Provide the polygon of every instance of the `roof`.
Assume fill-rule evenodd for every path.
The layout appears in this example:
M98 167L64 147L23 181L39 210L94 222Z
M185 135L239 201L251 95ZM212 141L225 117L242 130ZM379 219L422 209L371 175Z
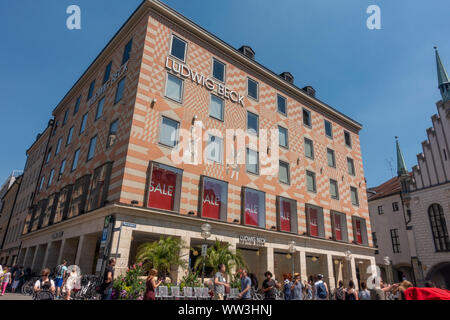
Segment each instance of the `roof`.
M399 177L395 177L391 179L376 187L368 189L368 200L369 202L375 200L386 197L391 195L398 194L401 192L401 187ZM375 194L371 193L375 191Z

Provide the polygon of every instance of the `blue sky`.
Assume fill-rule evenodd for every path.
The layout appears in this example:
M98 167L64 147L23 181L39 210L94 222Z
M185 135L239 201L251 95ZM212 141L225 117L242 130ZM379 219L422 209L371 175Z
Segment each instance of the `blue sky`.
M448 14L450 7L449 0L433 0L426 3L416 0L232 0L222 1L200 0L164 0L167 4L236 48L248 43L255 51L257 61L275 72L291 71L299 88L310 84L316 89L318 98L363 124L361 138L365 173L369 186L376 186L392 176L386 159L392 159L395 171L395 138L397 134L409 168L416 164L416 154L421 152L421 141L426 139L426 128L431 126L431 117L436 111L435 102L440 99L437 83L433 45L438 45L443 62L450 68L450 51ZM0 1L0 27L3 45L0 51L0 145L2 152L0 158L0 180L4 180L13 169L23 169L26 149L32 144L37 134L45 128L53 109L142 0L21 0L23 1ZM81 7L82 30L71 30L66 29L66 9L71 3ZM366 26L366 8L373 3L381 7L382 30L369 30Z

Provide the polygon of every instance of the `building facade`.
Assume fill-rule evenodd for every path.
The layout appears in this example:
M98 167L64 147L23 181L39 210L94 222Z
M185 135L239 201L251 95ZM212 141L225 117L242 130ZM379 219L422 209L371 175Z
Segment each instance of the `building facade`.
M275 74L255 61L253 51L248 45L236 50L159 1L149 0L143 2L53 111L54 125L35 197L23 230L20 263L38 270L43 266L54 266L63 259L80 266L84 273L100 272L107 257L116 256L118 275L134 262L137 246L169 235L181 238L187 246L181 253L189 263L189 247L199 247L204 241L200 227L206 221L212 226L210 244L217 238L242 251L251 271L261 278L266 270L271 270L279 278L294 267L303 277L323 273L332 288L338 280L367 280L367 266L375 264L359 136L361 125L316 98L314 88L297 88L290 73ZM187 271L174 269L171 274L177 281ZM262 145L268 129L271 136L271 144ZM198 139L185 138L185 133L199 132ZM295 241L294 252L289 251L290 241ZM266 174L274 167L277 171Z

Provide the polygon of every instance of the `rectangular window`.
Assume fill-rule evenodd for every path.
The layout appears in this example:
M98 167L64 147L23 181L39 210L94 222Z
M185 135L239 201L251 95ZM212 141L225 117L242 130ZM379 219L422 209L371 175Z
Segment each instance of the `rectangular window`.
M355 176L355 172L354 161L353 159L347 157L348 173L353 176Z
M378 241L376 232L372 232L372 236L373 244L375 248L378 248Z
M94 92L95 86L95 80L93 80L90 85L89 88L88 94L87 97L87 101L91 98Z
M51 169L47 185L47 188L51 186L53 179L54 173L54 169Z
M116 104L121 100L122 100L124 92L126 80L126 77L122 78L124 79L121 79L117 86L116 94L115 97L114 104Z
M361 218L353 216L352 219L353 223L354 241L355 243L360 244L367 245L368 241L367 236L367 232L365 220Z
M49 163L49 162L51 158L51 156L52 148L49 148L46 158L45 164Z
M287 109L286 104L287 106L286 98L278 94L277 95L277 108L278 112L286 116L287 114Z
M200 213L202 218L206 218L226 221L227 217L226 218L227 210L228 185L226 182L203 176L202 177L201 184L202 202L201 209Z
M223 82L225 82L225 64L213 58L213 77L217 80Z
M77 149L75 152L73 157L71 171L72 171L76 170L78 163L79 156L80 150L81 149Z
M211 135L209 135L206 153L207 155L207 160L215 162L220 164L222 163L223 155L223 141L221 138Z
M256 100L258 100L259 89L259 85L256 81L249 78L248 79L248 96Z
M265 228L265 218L266 214L265 209L265 194L264 192L244 187L243 190L244 195L243 218L242 220L245 225L255 226Z
M73 184L72 195L66 219L69 219L77 216L85 212L85 206L89 187L90 181L90 175L84 175L75 181L74 186Z
M306 171L306 176L307 190L311 192L316 192L316 180L315 173L310 171Z
M129 60L132 47L133 39L131 39L126 45L124 48L124 51L122 61L122 65L126 63Z
M73 112L74 116L79 110L80 105L81 101L81 96L79 96L76 101L76 102L74 109L74 114Z
M327 158L328 166L335 168L336 167L335 154L334 150L327 148Z
M339 199L338 182L336 180L330 179L330 195L332 199Z
M104 74L103 83L104 84L109 80L112 66L112 61L106 66Z
M400 253L400 244L399 240L398 229L391 229L390 231L392 244L393 252L394 253Z
M179 211L182 176L182 170L157 163L152 163L151 174L147 205L148 207L172 211Z
M182 101L183 84L183 80L180 79L168 73L166 85L165 96L177 102L181 103Z
M349 132L344 130L344 135L346 147L347 146L351 148L352 146L351 136Z
M314 159L314 150L313 141L307 138L304 139L305 149L305 156L311 159Z
M87 204L87 210L88 212L104 206L106 204L106 200L108 196L108 192L111 175L112 167L113 166L112 162L107 162L95 169L91 180L91 184L88 197Z
M73 128L72 126L69 130L68 136L67 138L66 145L69 145L71 143L73 134Z
M55 152L55 156L59 154L61 146L62 141L62 137L61 136L58 140Z
M224 107L224 100L213 94L211 94L210 103L210 116L216 119L223 121Z
M88 151L87 160L87 161L91 160L94 157L95 153L96 146L97 136L93 136L95 137L91 138Z
M95 121L96 121L102 116L103 112L104 105L105 99L105 97L103 97L98 103L96 111Z
M66 124L69 116L70 109L67 109L65 112L62 125L63 126Z
M306 205L305 207L306 211L307 228L308 234L309 236L318 237L324 238L324 226L323 209L319 207L307 204Z
M378 213L379 215L384 214L383 210L383 206L381 205L379 206L378 207Z
M177 58L182 61L185 62L186 55L187 43L176 36L172 35L171 47L170 51L170 55Z
M337 241L348 241L347 228L346 215L342 213L331 211L331 219L332 227L333 239Z
M85 130L88 117L88 113L85 113L82 118L81 124L80 126L79 135L81 135Z
M107 143L107 148L108 148L114 145L117 139L118 123L118 119L114 121L113 121L110 126L108 138Z
M308 110L303 108L303 124L308 127L311 127L311 112Z
M284 128L285 127L278 126L279 134L279 145L283 147L288 148L288 129Z
M66 160L65 158L61 163L60 170L59 169L58 181L61 178L64 173L65 170Z
M394 213L395 212L399 211L399 207L398 202L393 202L392 205Z
M288 163L281 161L279 163L279 181L286 184L290 184L290 172L289 163Z
M256 151L247 148L246 157L246 171L254 174L259 174L259 153Z
M356 206L359 206L359 203L358 192L357 188L353 187L350 187L351 199L352 204Z
M297 201L293 200L279 196L277 196L277 222L278 230L280 231L296 233L298 232L297 221Z
M330 121L326 120L324 120L325 132L326 136L330 138L333 138L332 123Z
M175 147L177 145L178 141L178 136L179 122L173 120L166 117L162 117L161 127L160 134L160 143L167 146L171 147Z
M39 191L41 191L44 185L45 180L45 176L44 175L41 179L39 187Z
M259 131L259 116L253 113L249 112L247 112L247 132L252 133L250 134L258 135Z

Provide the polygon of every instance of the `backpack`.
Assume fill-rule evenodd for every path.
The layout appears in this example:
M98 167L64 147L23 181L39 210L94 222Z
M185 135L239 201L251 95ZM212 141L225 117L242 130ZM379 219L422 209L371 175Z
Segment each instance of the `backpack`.
M55 277L63 277L63 271L62 273L63 267L63 265L58 265L55 270Z
M341 287L339 288L337 288L335 293L336 299L337 300L344 300L345 298L345 293L343 288Z
M327 296L327 294L325 286L323 282L322 282L318 284L317 289L317 296L321 299L325 299Z

